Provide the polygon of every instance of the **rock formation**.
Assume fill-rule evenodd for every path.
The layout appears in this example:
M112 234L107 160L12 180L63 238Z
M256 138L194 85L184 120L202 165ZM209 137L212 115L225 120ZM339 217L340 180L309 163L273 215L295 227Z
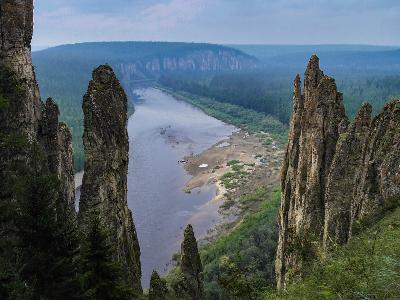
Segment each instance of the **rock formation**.
M188 225L184 232L184 239L181 246L181 270L184 277L184 284L188 299L198 300L199 299L203 299L203 270L201 260L199 255L197 242L191 225Z
M48 166L48 170L59 178L61 189L61 194L65 206L71 211L75 211L75 189L73 163L72 136L68 127L63 123L58 122L59 112L57 104L50 98L46 101L42 115L42 119L39 125L40 130L39 132L40 138L47 156Z
M282 169L282 200L279 221L280 228L276 264L277 287L281 290L292 277L300 276L308 262L325 252L333 245L346 243L358 226L364 224L369 220L377 217L388 208L398 205L400 197L399 165L400 161L400 101L394 101L386 105L382 113L371 122L371 107L368 103L362 106L353 123L349 125L345 113L341 94L337 90L334 79L325 76L319 68L319 59L313 55L305 73L304 92L301 94L300 75L296 77L294 84L294 107L286 155Z
M149 295L149 300L164 300L166 299L166 295L168 291L166 282L165 280L160 278L159 274L155 271L153 271L150 282Z
M17 90L11 95L7 95L8 105L7 109L1 113L1 131L16 134L26 134L31 140L36 138L42 107L40 100L39 92L32 63L31 54L31 43L33 28L33 0L5 0L0 2L0 65L2 77L11 76L14 80L18 82ZM3 84L12 78L2 78Z
M31 57L31 43L33 28L33 0L5 0L0 2L0 143L1 159L0 164L2 172L9 172L8 177L16 176L15 164L21 164L19 171L26 174L33 165L40 166L42 173L56 175L62 184L61 191L61 201L64 206L73 208L75 198L74 191L72 153L71 135L66 125L58 123L58 107L51 99L45 106L41 101ZM39 150L42 162L32 161L32 149ZM14 147L17 143L21 147Z
M83 137L85 152L85 161L83 183L81 191L79 217L81 223L84 227L92 212L96 211L109 229L113 242L117 249L115 259L121 262L126 271L128 284L133 288L136 293L141 293L141 282L140 251L135 228L132 218L132 214L127 205L127 180L129 147L127 129L127 97L112 69L108 66L99 66L93 73L93 78L90 83L83 102L84 120L84 133Z

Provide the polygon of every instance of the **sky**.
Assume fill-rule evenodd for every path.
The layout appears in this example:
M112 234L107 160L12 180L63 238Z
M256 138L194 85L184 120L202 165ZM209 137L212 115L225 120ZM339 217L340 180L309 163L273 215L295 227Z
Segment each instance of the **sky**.
M33 44L34 48L70 43L94 41L165 41L208 42L222 44L358 44L385 45L400 45L400 0L35 0L35 30Z

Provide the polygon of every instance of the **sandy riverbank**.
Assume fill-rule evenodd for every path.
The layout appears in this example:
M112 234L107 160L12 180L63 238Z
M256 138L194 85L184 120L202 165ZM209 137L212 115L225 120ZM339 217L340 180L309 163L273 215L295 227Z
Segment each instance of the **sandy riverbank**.
M268 134L249 134L243 131L240 131L233 134L227 139L221 141L199 155L191 156L185 158L185 169L192 177L185 185L184 190L188 192L194 189L211 184L215 184L217 188L217 193L215 197L210 203L223 200L227 197L239 197L243 194L254 192L260 186L271 187L277 184L280 174L280 167L284 154L282 145L278 145L276 141ZM235 186L226 186L226 181L222 180L223 176L228 173L235 173L235 168L231 163L241 165L242 171L247 174L240 178Z

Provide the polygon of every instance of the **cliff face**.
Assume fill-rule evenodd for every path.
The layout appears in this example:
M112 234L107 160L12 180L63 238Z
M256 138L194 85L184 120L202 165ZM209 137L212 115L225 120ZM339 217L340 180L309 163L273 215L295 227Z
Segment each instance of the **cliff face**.
M31 43L33 27L33 0L3 0L0 5L0 134L1 168L3 172L8 172L7 176L15 175L14 164L21 164L25 169L22 173L28 172L32 165L39 165L42 173L56 175L62 183L61 191L63 204L67 207L73 208L75 199L74 192L72 154L71 134L66 126L58 122L58 109L56 104L50 99L45 106L41 101L39 91L31 59ZM40 151L43 162L32 161L32 152L33 148ZM24 141L23 147L14 148L10 151L10 140L14 145L16 141Z
M95 70L83 103L84 119L84 134L83 138L85 151L85 162L83 182L80 201L80 221L84 226L87 221L90 213L96 211L109 229L117 249L116 259L120 261L125 268L129 285L133 287L136 292L141 293L141 286L140 251L131 212L127 204L127 187L128 155L129 149L127 129L127 97L110 66L101 66Z
M253 69L258 66L258 62L256 59L243 55L239 55L234 51L227 49L217 49L213 50L199 50L188 53L179 57L169 56L161 57L157 57L149 59L141 59L132 63L122 63L117 66L122 76L121 81L128 82L131 80L150 78L156 78L164 73L175 72L185 72L190 71L205 72L228 71L237 71L245 69Z
M368 103L363 105L353 123L348 125L342 101L342 95L337 90L334 80L326 76L320 71L318 57L312 56L305 74L304 93L301 93L300 76L296 77L294 87L294 107L285 161L282 170L282 201L279 219L280 230L276 261L277 289L282 289L291 278L302 275L302 271L307 263L334 245L346 243L356 229L377 217L388 208L397 206L400 198L399 160L400 101L395 101L386 105L382 113L371 122L371 107Z
M27 134L31 139L35 138L41 113L42 106L31 58L31 43L33 27L33 0L3 0L0 5L0 65L2 74L8 73L18 80L18 95L14 95L13 99L8 98L8 106L2 115L1 130L17 134Z
M75 211L75 188L74 179L73 160L72 137L69 128L58 120L59 114L59 109L53 99L49 98L46 102L42 114L42 118L39 124L39 136L47 156L48 166L48 170L59 178L61 187L61 191L62 197L65 207L72 211Z

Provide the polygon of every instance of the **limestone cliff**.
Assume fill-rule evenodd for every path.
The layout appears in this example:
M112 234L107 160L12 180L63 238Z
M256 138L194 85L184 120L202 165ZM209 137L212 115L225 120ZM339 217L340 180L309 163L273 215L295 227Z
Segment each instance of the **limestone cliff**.
M40 167L42 174L55 174L62 183L61 192L61 202L67 207L72 208L75 200L73 178L72 149L70 132L66 126L58 123L58 107L51 99L45 106L41 101L31 57L31 43L33 28L33 0L5 0L0 2L0 146L1 158L0 162L1 170L7 173L8 178L18 174L15 165L20 165L17 169L24 175L32 169L34 163L36 168ZM32 156L33 149L40 152L41 162L33 161Z
M371 122L371 105L363 104L353 123L349 125L345 113L341 94L337 90L334 79L325 76L319 68L319 59L314 55L311 59L305 73L304 90L301 94L300 77L296 77L294 85L294 107L286 155L282 169L282 200L279 221L280 228L276 263L277 289L282 289L291 278L302 275L303 271L308 263L335 245L346 243L356 229L377 217L387 209L398 205L400 197L399 163L400 145L400 101L394 101L386 105L383 112Z
M84 119L84 133L83 137L85 152L85 161L83 183L81 192L79 216L81 224L85 225L90 214L95 210L108 228L117 250L115 257L125 268L128 283L137 293L141 293L141 282L140 251L131 212L127 204L127 180L129 147L127 129L127 97L112 69L108 66L100 66L93 73L93 78L84 97L83 103Z
M191 51L180 56L167 54L163 56L139 59L130 63L126 62L117 64L117 67L121 76L121 80L128 83L133 80L154 78L154 79L165 73L180 72L191 72L189 71L205 72L238 71L248 69L256 69L260 63L256 59L238 51L228 48L221 47L215 49L211 47L206 49Z

